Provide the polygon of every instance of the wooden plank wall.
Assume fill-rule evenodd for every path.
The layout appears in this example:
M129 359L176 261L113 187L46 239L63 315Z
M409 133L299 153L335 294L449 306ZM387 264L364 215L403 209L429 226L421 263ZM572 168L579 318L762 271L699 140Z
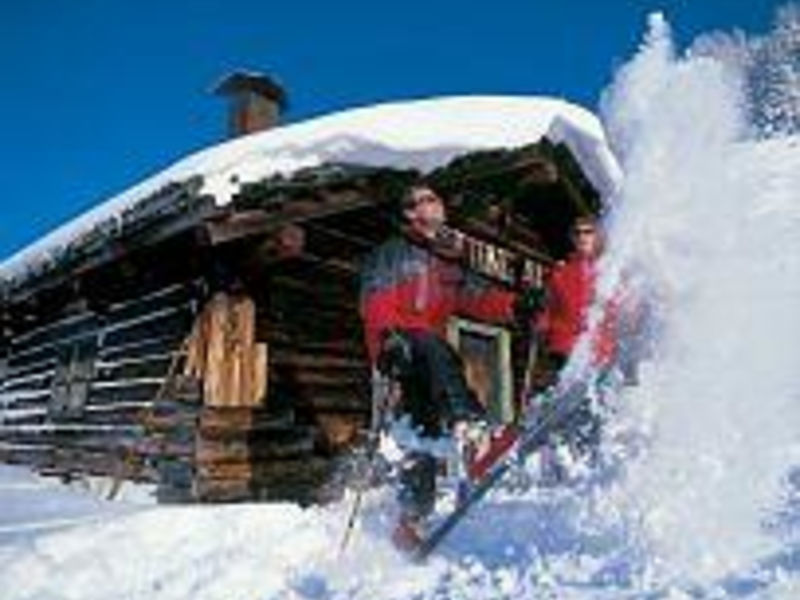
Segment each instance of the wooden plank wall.
M164 394L167 375L175 362L182 359L182 343L191 327L201 291L197 282L179 282L144 291L127 300L92 309L84 303L67 305L47 322L37 322L35 327L11 337L7 346L6 367L0 386L0 459L6 462L28 464L44 472L67 476L83 473L156 481L160 447L154 444L149 425L154 413L157 396ZM169 394L182 393L199 402L199 392L187 386L182 390L169 390Z
M258 336L268 341L270 346L270 401L294 410L296 421L317 427L317 448L320 453L336 454L353 443L370 419L370 376L359 312L359 271L361 259L385 236L384 228L373 207L368 209L307 223L305 227L306 244L302 256L277 264L271 271L260 305L269 308L260 314L257 326Z
M187 345L187 358L183 373L191 379L201 381L204 401L195 415L191 464L191 486L186 479L167 474L162 490L171 485L174 497L183 495L206 501L229 501L260 498L276 498L313 502L317 482L311 475L327 466L314 458L314 440L311 428L295 422L291 415L282 415L270 410L267 392L268 344L256 341L256 305L252 298L242 293L217 292L208 301L196 320Z
M298 298L297 291L311 282L290 265L280 269L266 295L275 302L257 307L251 296L218 292L204 301L205 285L199 282L174 283L95 310L68 305L51 319L9 339L0 386L0 461L30 465L42 473L70 477L88 474L155 482L161 501L231 501L249 499L289 499L304 502L319 501L330 472L332 443L341 447L352 440L354 427L350 414L366 414L364 387L354 388L355 372L364 370L353 296L330 288L339 284L336 277L318 281L331 293L330 302ZM267 387L268 368L276 378L269 386L286 391L287 368L292 369L291 410L281 409L279 392L274 407ZM350 343L339 339L341 326L349 331ZM335 439L319 432L340 431ZM343 324L340 308L348 311Z

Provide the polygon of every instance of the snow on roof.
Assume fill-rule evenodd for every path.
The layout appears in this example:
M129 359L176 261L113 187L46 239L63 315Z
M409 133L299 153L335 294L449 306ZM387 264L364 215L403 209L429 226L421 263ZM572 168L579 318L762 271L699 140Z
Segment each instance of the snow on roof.
M601 124L590 111L558 99L515 96L461 96L388 103L344 111L231 140L193 154L62 226L0 263L0 278L11 278L38 261L48 258L101 221L117 216L126 208L171 183L183 181L195 175L204 175L203 193L213 195L219 205L227 204L243 183L259 180L276 173L289 174L301 168L315 166L325 162L345 162L429 171L468 151L501 147L515 147L535 142L545 135L554 142L568 144L590 180L605 199L612 195L621 177L621 171L607 144Z

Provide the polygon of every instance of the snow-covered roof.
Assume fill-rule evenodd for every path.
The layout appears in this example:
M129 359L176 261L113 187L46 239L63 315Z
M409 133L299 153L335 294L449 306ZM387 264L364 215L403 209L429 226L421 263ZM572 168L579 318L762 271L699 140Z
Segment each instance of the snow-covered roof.
M12 256L0 264L0 278L10 278L40 260L46 259L100 222L119 215L123 210L172 182L179 182L200 174L205 181L203 193L213 195L219 205L228 204L243 183L256 181L277 173L289 174L301 168L314 166L327 162L345 162L428 171L444 164L459 154L480 149L520 146L534 142L545 136L555 143L563 142L570 148L593 185L606 198L612 194L621 176L619 167L608 146L599 120L587 110L559 99L515 96L462 96L390 103L349 110L231 140L193 154L65 224Z

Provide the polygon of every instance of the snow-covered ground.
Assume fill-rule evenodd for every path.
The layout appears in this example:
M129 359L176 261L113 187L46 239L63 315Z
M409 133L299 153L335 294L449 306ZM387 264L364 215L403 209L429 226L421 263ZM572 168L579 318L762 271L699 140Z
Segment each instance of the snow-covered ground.
M303 509L287 504L253 504L218 506L152 506L124 501L104 502L88 491L62 489L56 483L39 481L21 470L6 467L0 471L0 495L4 506L16 507L0 530L0 580L3 598L90 599L154 598L173 599L202 598L360 599L389 598L509 598L581 596L592 589L592 597L615 598L631 575L630 552L607 551L624 541L621 530L591 526L589 484L520 493L500 493L478 508L435 557L423 565L411 564L394 550L386 538L392 524L392 500L388 491L370 491L362 508L361 518L347 549L339 551L353 498L331 506Z
M175 507L147 505L138 493L110 504L85 491L58 487L11 468L0 469L0 597L11 599L195 599L301 599L668 598L747 598L792 599L800 597L800 383L797 373L800 314L800 139L788 137L756 141L750 137L735 74L710 58L675 56L665 23L654 17L648 39L638 54L618 75L605 99L604 117L627 176L617 195L603 290L622 277L644 282L661 317L652 359L643 365L640 384L619 396L606 438L607 465L562 487L497 492L475 510L425 565L409 565L386 541L393 503L388 490L368 494L353 540L343 555L338 552L352 498L330 506L301 509L289 504Z

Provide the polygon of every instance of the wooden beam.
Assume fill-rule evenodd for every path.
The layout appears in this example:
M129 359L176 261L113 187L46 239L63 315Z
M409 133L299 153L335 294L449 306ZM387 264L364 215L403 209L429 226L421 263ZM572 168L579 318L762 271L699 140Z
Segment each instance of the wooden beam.
M255 343L255 304L249 297L241 295L235 296L220 292L211 298L196 321L188 344L187 357L184 374L203 381L203 398L206 406L229 407L241 406L254 407L262 405L265 400L267 371L267 349L265 345Z
M147 223L144 228L124 231L121 237L111 237L96 249L70 261L70 265L64 268L50 267L43 268L40 275L24 276L22 283L14 283L8 294L7 300L9 304L19 304L32 299L43 290L50 290L69 283L77 273L87 273L122 258L141 248L152 246L185 233L193 231L220 212L213 197L201 196L191 199L192 205L188 210L184 209L172 218L166 218ZM177 212L179 204L173 203Z
M274 220L271 213L260 209L229 213L223 219L206 222L205 227L210 245L218 245L246 237L270 233L274 226Z
M274 351L272 360L274 365L286 365L298 368L303 368L317 370L340 370L357 369L365 372L369 370L368 362L361 357L331 355L326 353L318 354L311 354L306 352L288 351L278 352Z
M531 158L521 161L517 165L523 172L521 176L521 182L534 185L551 185L557 182L559 177L559 170L556 164L551 160L544 157Z
M217 245L256 235L264 235L274 232L277 227L288 224L299 224L307 221L376 205L380 203L367 193L359 190L346 189L335 191L320 190L318 194L322 199L288 198L280 204L280 210L253 209L245 211L227 213L224 218L209 220L204 224L210 245Z
M567 177L563 176L558 180L573 205L577 213L581 215L590 215L594 214L589 205L573 182Z

